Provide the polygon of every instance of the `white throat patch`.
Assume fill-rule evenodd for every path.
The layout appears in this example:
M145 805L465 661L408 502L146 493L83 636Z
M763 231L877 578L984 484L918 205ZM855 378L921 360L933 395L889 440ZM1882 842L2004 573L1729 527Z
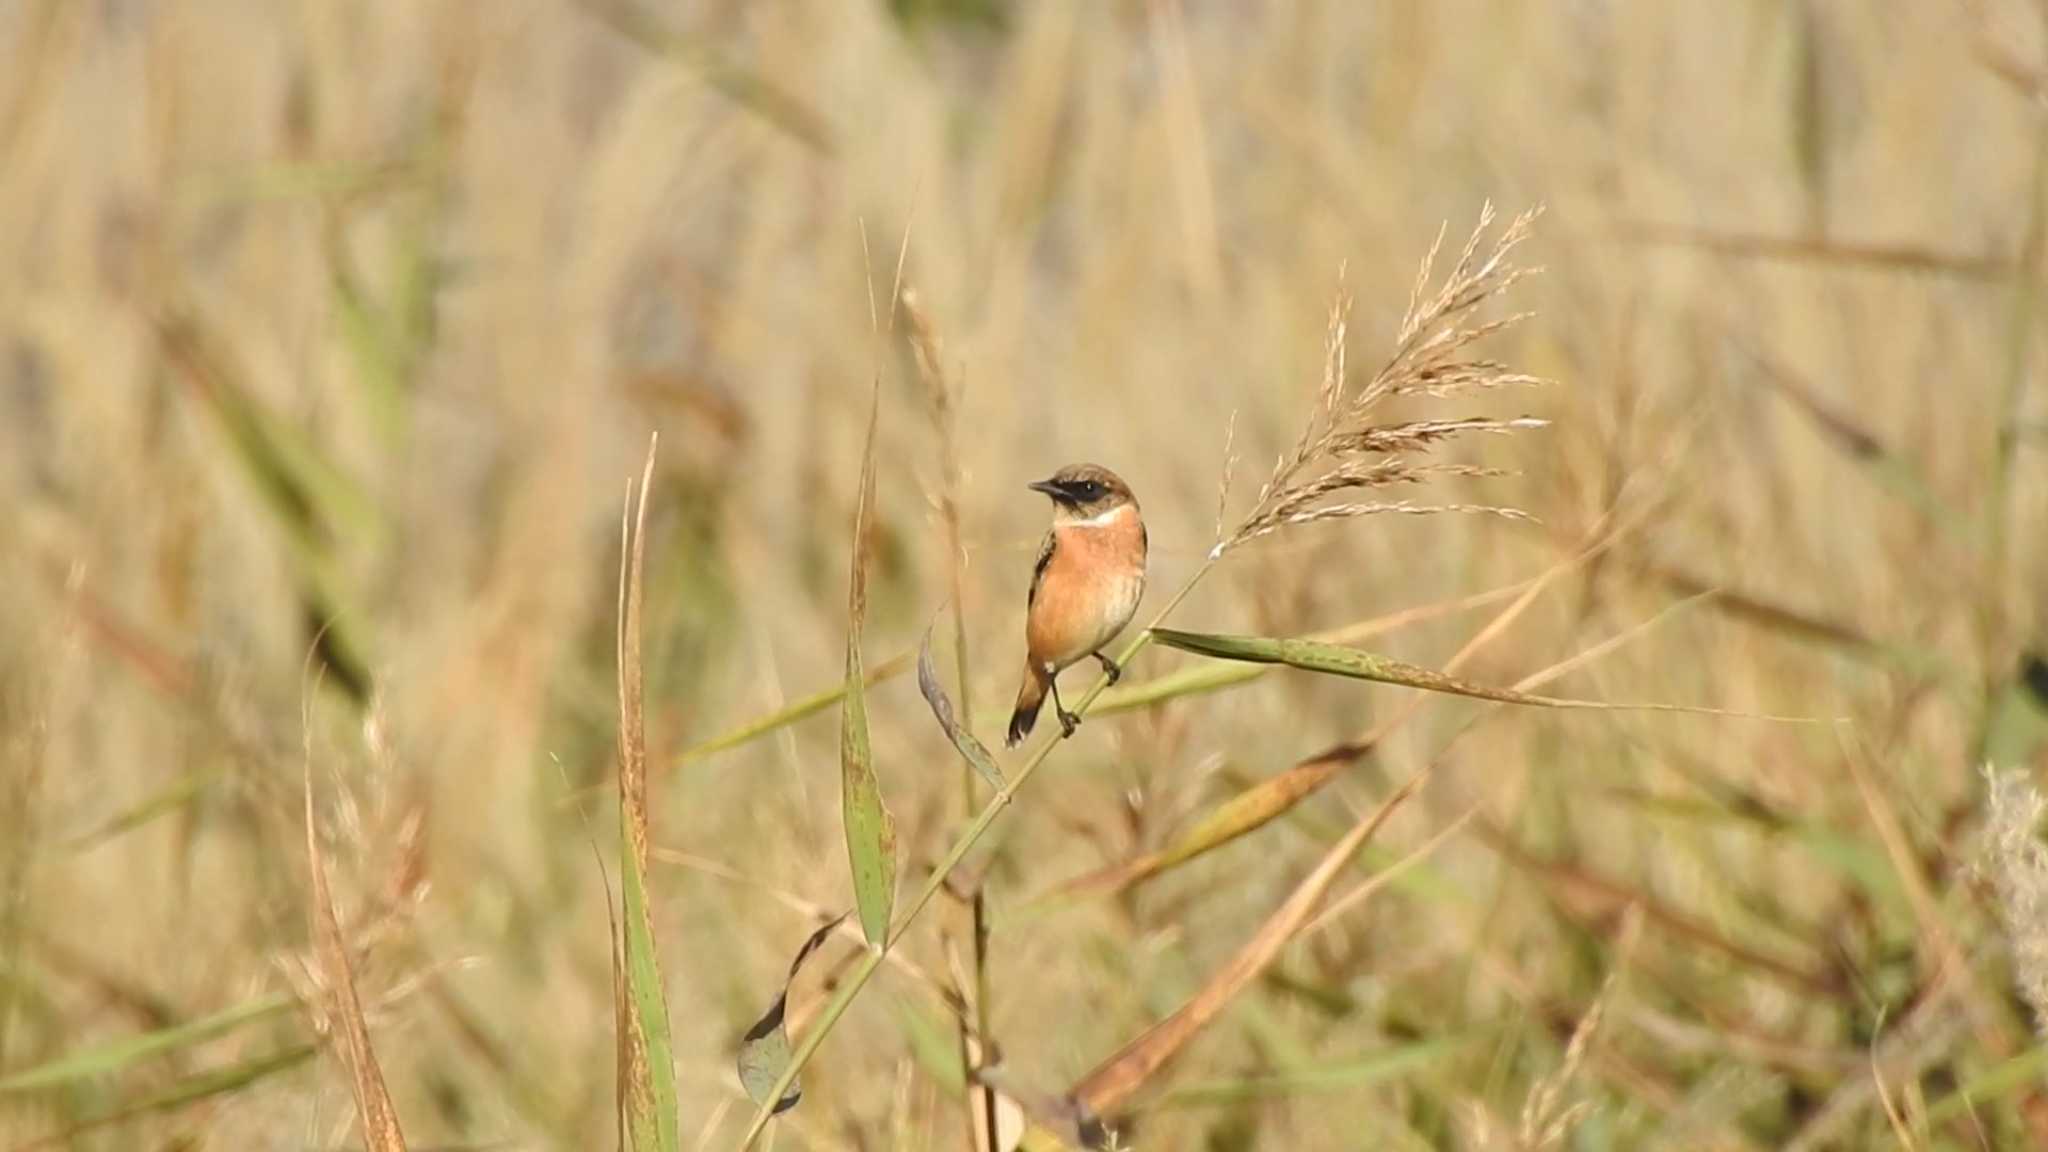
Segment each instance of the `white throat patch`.
M1126 503L1084 519L1079 518L1066 520L1059 526L1069 528L1090 528L1107 526L1116 521L1132 508L1132 504Z

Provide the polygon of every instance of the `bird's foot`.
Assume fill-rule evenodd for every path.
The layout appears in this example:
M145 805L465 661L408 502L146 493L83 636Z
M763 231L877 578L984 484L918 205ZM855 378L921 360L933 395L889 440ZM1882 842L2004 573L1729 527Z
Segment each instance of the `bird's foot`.
M1080 717L1076 714L1059 707L1055 712L1063 732L1063 737L1070 737L1074 734L1080 723Z
M1119 664L1105 654L1098 652L1094 656L1100 663L1107 677L1108 683L1113 686L1119 682L1123 671Z

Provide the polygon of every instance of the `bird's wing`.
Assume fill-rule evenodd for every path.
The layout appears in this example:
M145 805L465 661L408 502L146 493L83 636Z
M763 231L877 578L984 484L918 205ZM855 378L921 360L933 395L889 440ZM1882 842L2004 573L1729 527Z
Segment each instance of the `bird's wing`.
M1049 531L1043 541L1037 557L1027 599L1027 610L1034 605L1041 585L1056 550L1056 533Z

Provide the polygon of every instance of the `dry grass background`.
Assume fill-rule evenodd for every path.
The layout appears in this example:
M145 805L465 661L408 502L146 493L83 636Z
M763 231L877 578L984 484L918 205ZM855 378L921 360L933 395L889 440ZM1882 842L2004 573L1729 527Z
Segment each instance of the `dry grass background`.
M1385 892L1297 942L1122 1118L1135 1147L2015 1148L2048 1142L2047 1070L1978 859L1986 761L2040 776L2047 602L2048 398L2035 386L2047 159L2042 12L2028 3L1137 2L693 4L11 0L0 4L0 1101L0 1148L333 1148L355 1143L347 1074L293 999L317 989L298 784L310 755L329 870L385 1076L414 1147L600 1147L611 1141L613 1021L604 896L585 832L611 804L618 501L654 430L664 445L650 500L646 596L656 902L686 1140L731 1147L747 1114L731 1053L816 917L850 904L829 717L688 761L684 749L835 682L845 642L845 561L871 377L883 380L869 664L910 649L951 586L936 502L945 470L909 346L870 328L898 247L956 386L972 718L986 735L1014 689L1023 591L1046 510L1021 484L1075 459L1115 466L1145 502L1158 589L1172 590L1209 550L1225 430L1235 412L1240 511L1316 393L1327 301L1347 265L1353 365L1381 363L1438 227L1544 204L1517 304L1537 312L1490 351L1558 386L1459 399L1450 415L1549 418L1548 430L1461 445L1457 459L1516 474L1436 482L1437 498L1525 507L1541 525L1451 515L1311 525L1239 549L1173 618L1183 628L1299 635L1530 579L1606 523L1629 531L1551 587L1464 674L1503 685L1658 617L1559 693L1851 719L1849 729L1649 714L1488 714L1367 852L1354 881L1477 812ZM975 854L992 917L989 1018L1008 1075L1064 1086L1197 988L1361 811L1437 755L1475 706L1441 700L1290 816L1117 898L1040 899L1068 879L1165 844L1224 798L1394 711L1400 690L1286 673L1086 724ZM952 982L963 915L944 898L811 1064L777 1147L959 1147L953 1024L916 971ZM876 757L914 884L962 818L960 769L906 676L871 691ZM1496 608L1441 615L1371 641L1401 659L1440 665ZM798 1030L847 952L840 944L792 992ZM1191 663L1154 648L1135 679Z

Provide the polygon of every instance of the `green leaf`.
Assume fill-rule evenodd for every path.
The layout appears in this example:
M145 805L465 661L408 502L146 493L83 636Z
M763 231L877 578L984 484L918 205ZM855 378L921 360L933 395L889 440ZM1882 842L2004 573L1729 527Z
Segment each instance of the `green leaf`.
M858 494L850 576L845 690L841 714L841 745L843 817L859 917L868 942L878 948L886 943L894 899L896 837L893 818L884 804L873 763L866 704L861 648L867 591L867 531L874 501L876 432L879 412L879 381L871 405Z
M1001 790L1004 786L1003 777L988 748L961 724L956 717L952 703L940 684L931 650L931 631L928 627L919 651L917 669L919 687L940 726L958 752L992 789Z
M765 1105L777 1082L790 1063L791 1051L785 1025L786 1004L789 990L808 958L825 942L847 915L843 913L815 930L806 940L789 966L788 975L769 1008L743 1035L737 1061L737 1075L749 1097L758 1105ZM793 1108L801 1099L801 1081L793 1078L785 1092L774 1104L771 1114L779 1114Z

